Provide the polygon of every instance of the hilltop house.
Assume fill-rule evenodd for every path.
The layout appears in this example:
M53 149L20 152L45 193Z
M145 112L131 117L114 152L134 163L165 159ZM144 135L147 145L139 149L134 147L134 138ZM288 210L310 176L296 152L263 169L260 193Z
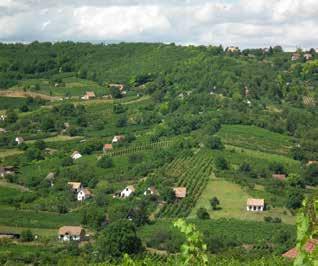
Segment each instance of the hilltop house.
M273 173L272 178L282 181L284 181L286 179L286 175L284 174L274 174Z
M103 148L103 152L105 153L113 149L113 148L112 144L104 144Z
M84 239L85 235L85 230L80 226L64 226L58 229L58 236L59 240L66 241L72 241L70 240L76 241L80 241Z
M23 143L24 143L24 139L21 137L16 137L15 140L17 143L19 145Z
M304 57L306 61L311 60L312 60L312 56L313 58L312 54L308 53L306 53L305 52Z
M77 200L79 201L83 201L91 197L92 195L91 191L88 189L84 188L80 190L77 194Z
M186 187L177 187L173 188L173 189L175 193L176 198L181 199L181 198L185 198L186 196L187 191Z
M84 188L83 187L83 186L81 182L69 182L67 183L69 187L70 185L70 187L72 191L72 192L77 193Z
M74 151L71 156L72 159L75 160L76 160L82 157L82 156L78 151Z
M123 135L117 135L113 137L112 141L113 145L115 143L121 142L125 140L125 136Z
M298 53L294 53L291 58L292 61L296 61L300 59L300 54Z
M81 99L85 100L89 100L96 97L95 93L92 91L87 91L84 96L81 97Z
M144 193L145 196L150 195L158 195L158 192L156 188L152 186L153 187L148 187L146 191Z
M304 248L307 253L312 253L314 251L318 244L318 240L316 239L311 239L307 241ZM289 250L283 254L281 255L284 257L290 259L295 259L298 255L299 252L297 248L296 247Z
M124 198L131 196L133 192L134 194L135 190L134 186L130 185L128 186L122 191L121 190L120 196Z
M227 48L227 51L232 53L240 51L239 50L239 48L237 47L231 46Z
M251 212L258 211L256 212L260 211L264 211L265 207L264 199L258 199L251 198L247 199L247 211L253 211Z

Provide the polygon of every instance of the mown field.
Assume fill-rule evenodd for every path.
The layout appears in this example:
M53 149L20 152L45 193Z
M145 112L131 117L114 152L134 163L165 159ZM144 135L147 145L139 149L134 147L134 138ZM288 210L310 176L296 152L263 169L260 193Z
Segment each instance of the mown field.
M202 194L196 205L193 209L189 217L192 218L196 216L196 212L201 206L207 209L212 219L227 218L233 218L242 220L246 220L263 221L265 216L277 217L281 218L283 223L291 224L295 224L295 216L290 215L288 210L281 208L271 208L261 213L254 213L246 211L246 200L252 197L249 192L242 189L242 187L237 184L232 183L225 180L215 178L210 180L208 184ZM220 205L218 210L212 210L210 203L211 197L216 197L220 200ZM268 205L269 203L268 198L264 198Z

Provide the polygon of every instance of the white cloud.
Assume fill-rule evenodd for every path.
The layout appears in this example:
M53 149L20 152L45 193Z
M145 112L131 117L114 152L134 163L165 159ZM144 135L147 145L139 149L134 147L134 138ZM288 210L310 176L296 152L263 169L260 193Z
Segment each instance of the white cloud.
M56 40L99 41L103 40L130 41L174 42L181 43L237 45L243 47L259 47L280 44L287 47L292 46L314 47L318 46L317 40L318 12L318 0L312 0L163 0L9 0L0 0L0 40L24 41L41 40Z

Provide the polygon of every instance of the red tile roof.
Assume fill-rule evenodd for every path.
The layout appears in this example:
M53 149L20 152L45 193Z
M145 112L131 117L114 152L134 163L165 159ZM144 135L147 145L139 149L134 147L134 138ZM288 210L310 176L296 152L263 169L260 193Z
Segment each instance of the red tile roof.
M314 250L318 244L318 240L316 239L309 239L305 246L305 251L310 253L314 251ZM292 259L296 258L298 255L298 249L295 247L284 253L282 256L287 258Z
M273 174L272 176L273 178L278 180L283 181L286 179L286 175L284 174Z

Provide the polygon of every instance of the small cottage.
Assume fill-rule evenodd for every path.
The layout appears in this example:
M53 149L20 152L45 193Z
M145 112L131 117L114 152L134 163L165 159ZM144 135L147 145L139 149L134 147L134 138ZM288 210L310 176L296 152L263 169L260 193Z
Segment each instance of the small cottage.
M85 230L80 226L64 226L58 229L58 236L59 240L66 241L72 241L70 240L77 241L81 241L84 239L85 235Z
M273 174L272 177L273 178L280 181L285 181L286 179L286 175L284 174Z
M77 200L79 201L83 201L91 197L92 195L91 191L88 189L84 188L80 190L77 195Z
M227 51L232 53L240 51L239 50L239 48L237 47L231 46L227 48Z
M311 160L307 162L306 166L309 166L313 164L317 164L318 162L313 160Z
M4 128L0 128L0 133L6 133L7 132Z
M144 193L145 196L150 195L158 195L158 192L156 188L154 187L148 187L146 191Z
M6 115L2 114L1 116L0 114L0 119L1 121L5 121L7 117Z
M92 91L87 91L83 97L80 98L84 100L89 100L96 97L95 93Z
M253 211L251 212L257 211L255 212L264 211L265 207L264 199L258 199L251 198L247 199L247 211Z
M76 160L82 157L82 156L78 151L74 151L71 156L72 159L75 160Z
M113 148L112 144L104 144L103 148L103 152L106 153L112 150Z
M173 189L175 193L176 198L181 199L181 198L185 198L186 196L187 191L186 187L177 187L173 188Z
M15 140L17 143L19 145L23 143L24 143L24 139L21 137L16 137Z
M81 190L83 189L82 183L80 182L69 182L67 183L70 188L71 188L72 192L77 193Z
M318 240L316 239L309 239L305 245L304 250L308 253L312 253L314 251L318 244ZM284 257L288 259L294 259L298 256L299 252L297 248L296 247L289 250L283 254L281 255Z
M121 193L120 195L123 199L124 198L131 196L135 191L135 190L134 186L130 185L131 186L127 186Z
M112 142L112 143L116 143L121 142L125 140L125 136L123 135L117 135L113 137Z

